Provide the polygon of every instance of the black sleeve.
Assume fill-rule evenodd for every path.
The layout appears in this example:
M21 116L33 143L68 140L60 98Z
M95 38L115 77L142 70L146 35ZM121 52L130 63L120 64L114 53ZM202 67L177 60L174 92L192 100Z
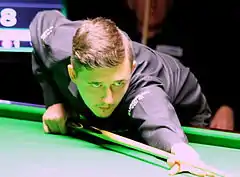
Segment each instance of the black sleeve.
M44 103L46 107L48 107L54 104L61 103L62 101L62 97L57 87L56 83L52 79L50 71L46 68L41 59L37 55L34 51L32 54L32 71L34 76L35 76L41 87L43 92Z
M190 72L189 71L184 80L185 80L182 87L175 100L175 104L179 105L181 105L176 108L175 108L178 113L178 115L183 126L188 126L202 127L204 128L209 126L211 119L212 113L205 96L202 91L200 84L199 84L197 79L193 73Z
M173 106L170 102L167 95L165 93L160 87L154 86L150 86L141 90L137 95L132 101L129 107L129 114L133 119L136 123L141 134L143 139L150 145L157 148L170 152L173 144L183 142L188 142L186 137L181 127L181 125Z

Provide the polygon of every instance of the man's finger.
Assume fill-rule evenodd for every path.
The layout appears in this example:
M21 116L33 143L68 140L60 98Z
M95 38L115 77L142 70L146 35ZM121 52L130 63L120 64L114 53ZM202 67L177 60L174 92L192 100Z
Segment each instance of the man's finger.
M66 129L66 123L65 119L61 119L58 125L59 129L61 134L66 134L67 130Z
M168 164L171 169L176 162L176 159L174 158L170 158L167 160L167 164Z
M48 126L48 128L51 133L58 134L60 133L60 129L59 124L60 124L60 120L56 121L57 120L53 121L47 121L46 123Z
M66 134L67 130L66 131L66 126L64 125L60 125L59 128L61 134Z
M50 133L49 129L45 122L43 122L43 128L45 133Z
M180 167L179 164L174 164L176 165L173 165L171 169L169 171L169 175L175 175L180 171Z

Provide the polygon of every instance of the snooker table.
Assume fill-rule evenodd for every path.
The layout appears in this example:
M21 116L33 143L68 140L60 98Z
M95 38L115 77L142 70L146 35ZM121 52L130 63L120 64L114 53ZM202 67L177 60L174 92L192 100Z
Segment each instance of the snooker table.
M18 104L10 102L0 102L0 177L168 177L168 166L165 161L147 154L123 147L119 145L108 143L100 145L78 138L62 135L44 134L41 122L41 117L45 110L45 107L22 104ZM189 139L190 143L199 153L204 161L209 165L221 170L229 173L233 176L240 177L240 134L228 132L223 132L219 131L188 127L182 127ZM175 176L194 176L187 173L182 173Z

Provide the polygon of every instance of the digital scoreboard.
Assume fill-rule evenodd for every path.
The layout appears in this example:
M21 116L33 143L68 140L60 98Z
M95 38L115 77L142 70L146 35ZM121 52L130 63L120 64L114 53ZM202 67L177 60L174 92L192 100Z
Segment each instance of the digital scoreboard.
M62 11L65 16L66 14L66 10L64 4L62 0L1 0L0 3L0 51L17 52L31 52L32 48L30 40L29 27L30 23L34 17L39 11L48 10L54 9Z

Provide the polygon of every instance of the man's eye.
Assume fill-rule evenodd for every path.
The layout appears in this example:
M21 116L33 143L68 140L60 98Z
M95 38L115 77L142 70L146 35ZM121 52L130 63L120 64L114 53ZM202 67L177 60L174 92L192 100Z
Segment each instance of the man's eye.
M92 83L91 86L95 88L98 88L102 86L100 83Z
M124 85L124 82L115 82L113 85L117 87L121 87L120 86Z

